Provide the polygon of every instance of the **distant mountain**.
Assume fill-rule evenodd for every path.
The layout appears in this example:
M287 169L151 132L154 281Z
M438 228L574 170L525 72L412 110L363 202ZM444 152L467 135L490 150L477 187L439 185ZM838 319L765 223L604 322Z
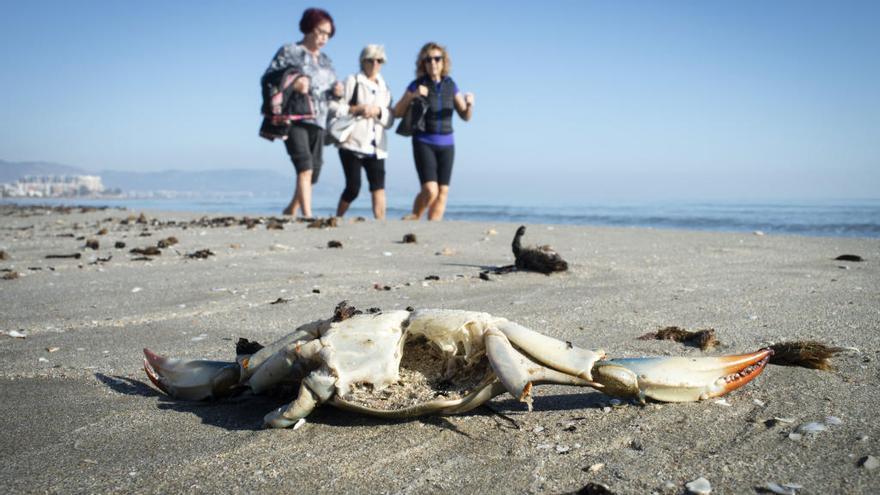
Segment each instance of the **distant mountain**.
M12 183L25 176L30 175L80 175L89 174L91 173L78 167L48 162L33 161L31 162L9 162L4 160L0 160L0 183Z

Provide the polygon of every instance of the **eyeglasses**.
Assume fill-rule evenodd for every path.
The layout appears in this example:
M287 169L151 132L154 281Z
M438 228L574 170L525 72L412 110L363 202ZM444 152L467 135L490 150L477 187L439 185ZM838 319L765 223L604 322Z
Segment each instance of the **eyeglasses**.
M320 37L328 37L328 38L332 35L331 31L324 30L322 29L316 28L315 30L315 34Z
M422 59L423 63L427 63L432 61L436 63L439 63L443 61L443 56L428 56Z
M376 59L374 58L365 58L363 61L366 63L370 63L383 64L385 63L385 60L380 58Z

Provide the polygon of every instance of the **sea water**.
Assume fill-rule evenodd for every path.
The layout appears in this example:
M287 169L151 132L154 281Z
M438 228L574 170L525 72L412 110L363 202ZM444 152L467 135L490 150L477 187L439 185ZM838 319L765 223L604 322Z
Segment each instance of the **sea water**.
M448 220L459 220L524 224L554 224L633 227L731 232L749 232L760 231L766 234L880 238L880 200L743 201L663 201L619 202L611 201L577 204L507 204L451 199L444 216ZM0 203L100 206L119 207L134 211L143 210L183 211L248 216L278 216L289 200L285 197L259 197L247 195L207 196L165 199L2 199ZM386 218L397 219L410 212L412 199L389 197ZM334 215L336 197L315 196L312 214L319 217ZM372 218L369 196L363 195L354 202L347 215Z

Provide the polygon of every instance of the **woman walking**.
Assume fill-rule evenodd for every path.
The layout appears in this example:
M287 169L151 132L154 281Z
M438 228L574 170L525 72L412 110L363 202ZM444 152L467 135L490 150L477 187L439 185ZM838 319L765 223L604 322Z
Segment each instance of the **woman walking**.
M421 185L421 189L414 201L412 213L403 218L417 220L427 211L429 220L442 220L446 206L454 158L454 140L452 124L453 108L465 122L471 119L475 95L471 93L462 94L450 76L451 60L445 47L431 41L422 47L416 62L416 77L394 109L394 116L402 118L415 98L424 98L427 108L424 120L425 130L414 133L412 140L414 160Z
M304 36L300 43L283 45L275 55L263 77L265 81L270 75L287 74L292 82L292 92L308 96L306 107L310 110L299 118L294 117L282 139L297 173L295 191L290 203L282 212L286 215L295 215L299 208L304 217L312 217L311 200L312 185L317 183L323 161L322 153L325 127L328 114L328 100L340 97L343 90L342 85L338 82L330 58L320 50L335 33L335 27L332 17L324 9L310 8L303 12L299 27Z
M391 127L394 117L390 107L391 101L390 91L380 73L382 67L387 61L384 46L369 44L361 52L359 58L361 72L349 76L344 82L344 95L336 113L337 117L355 117L347 131L348 135L345 140L338 144L339 154L346 180L346 185L338 204L336 216L343 216L359 193L361 185L361 168L366 172L372 199L373 216L380 220L385 218L386 202L384 186L385 176L385 159L387 155L386 129Z

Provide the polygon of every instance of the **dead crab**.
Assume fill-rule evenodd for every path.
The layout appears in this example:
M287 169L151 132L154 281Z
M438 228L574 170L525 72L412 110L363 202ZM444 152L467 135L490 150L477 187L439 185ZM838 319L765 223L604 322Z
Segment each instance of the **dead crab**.
M324 403L349 410L390 419L432 414L450 415L470 411L505 391L531 408L533 385L548 383L591 387L613 396L673 402L698 400L720 396L747 383L761 373L773 351L766 349L746 355L692 358L672 357L606 360L604 351L582 349L526 328L504 318L478 312L436 309L364 313L342 318L338 307L336 317L306 324L267 347L247 350L241 345L235 362L167 359L145 349L144 368L152 383L172 397L191 400L220 398L247 389L256 394L284 385L299 384L297 399L265 416L265 425L286 428L310 413L317 406Z

